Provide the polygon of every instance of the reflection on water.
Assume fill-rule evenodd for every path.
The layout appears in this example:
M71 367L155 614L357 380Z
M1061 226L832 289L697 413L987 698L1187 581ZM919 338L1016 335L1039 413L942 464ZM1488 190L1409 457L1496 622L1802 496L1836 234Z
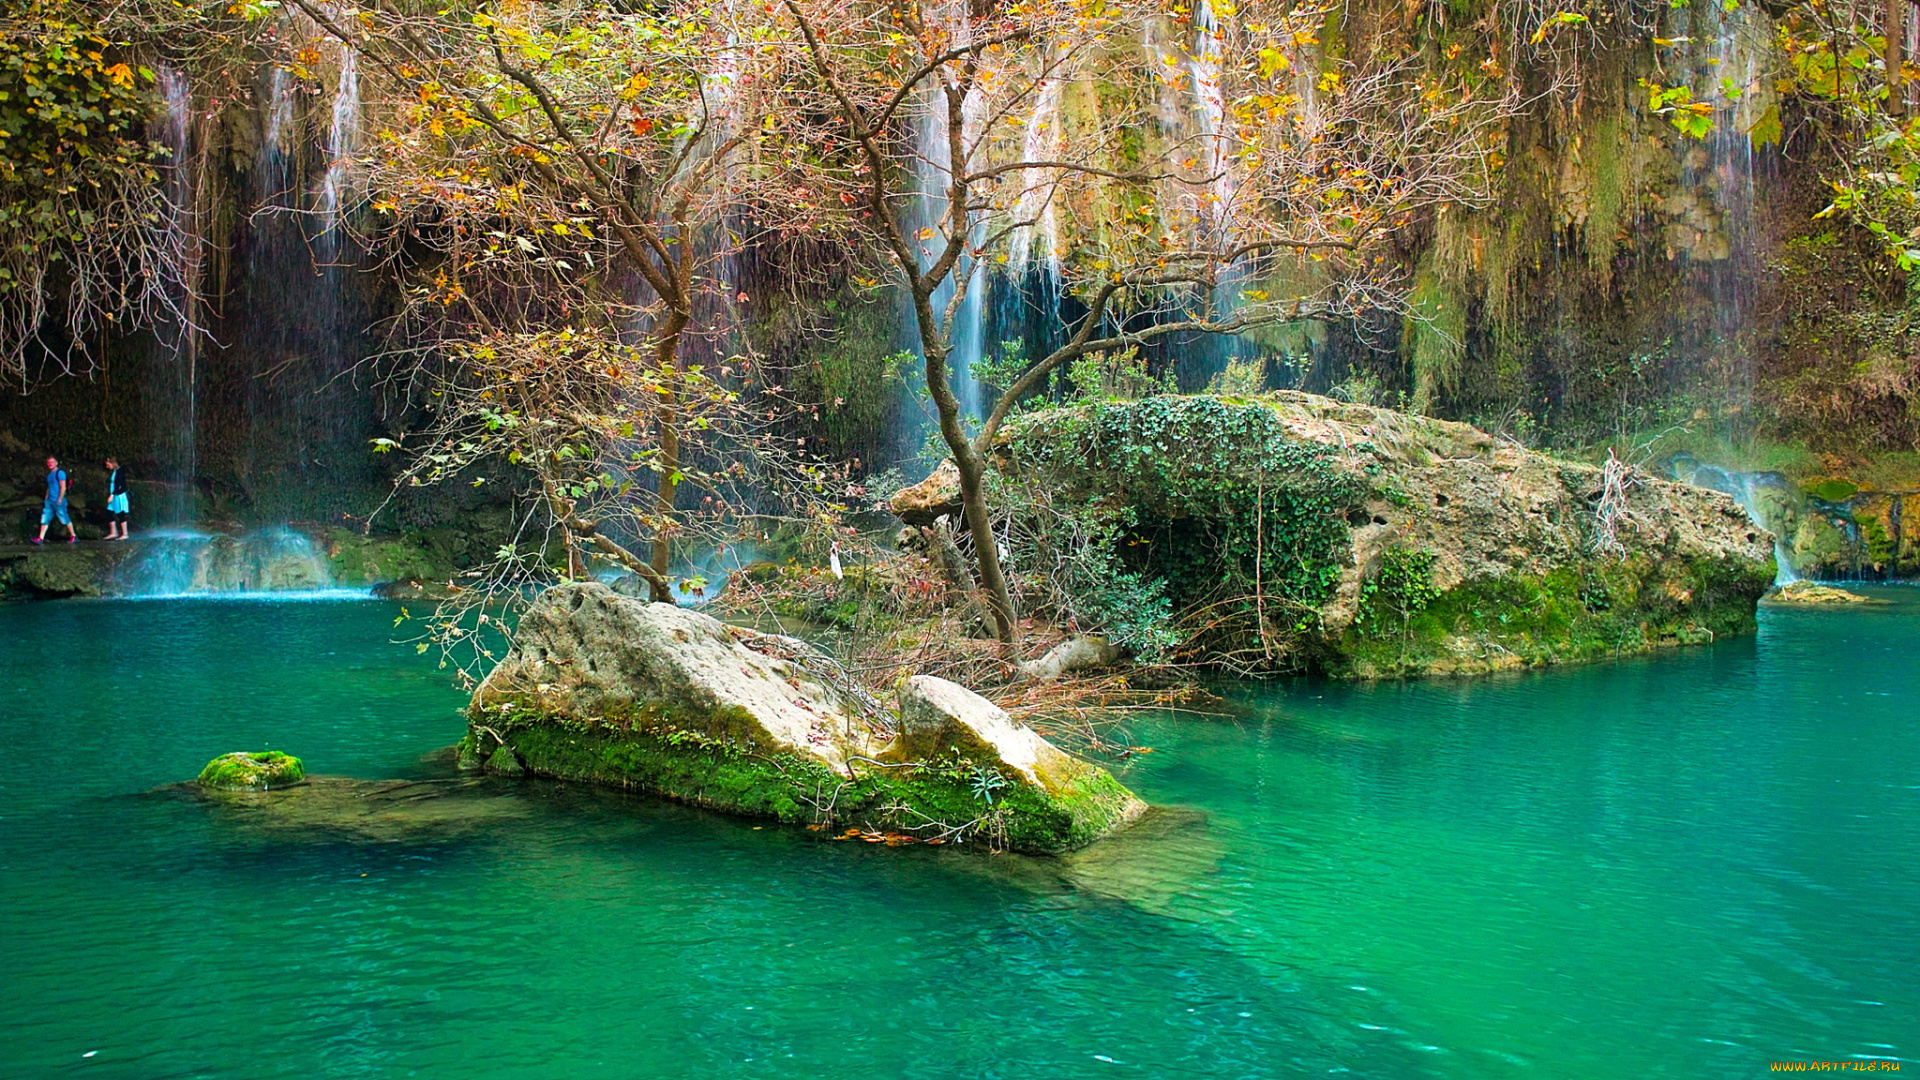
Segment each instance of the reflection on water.
M65 603L0 609L0 703L6 716L0 787L0 1074L125 1076L1270 1077L1726 1076L1759 1074L1768 1060L1913 1057L1920 922L1915 906L1920 735L1910 720L1920 595L1889 590L1895 607L1864 612L1764 610L1761 637L1648 659L1493 680L1357 686L1299 683L1242 694L1233 720L1160 719L1135 731L1154 750L1126 779L1164 809L1125 836L1064 861L826 842L812 834L569 785L446 782L425 755L459 737L458 696L413 650L388 644L395 608L384 604ZM300 753L314 773L414 782L339 787L287 814L148 791L191 776L216 752L267 747Z

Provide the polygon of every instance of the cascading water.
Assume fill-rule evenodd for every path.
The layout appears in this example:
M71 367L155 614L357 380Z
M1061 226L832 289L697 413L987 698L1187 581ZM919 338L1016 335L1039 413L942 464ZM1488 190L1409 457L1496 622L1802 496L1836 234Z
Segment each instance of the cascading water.
M1727 494L1735 499L1755 525L1769 531L1774 537L1776 564L1776 586L1799 580L1786 538L1793 532L1796 518L1802 511L1798 494L1789 480L1778 472L1739 472L1699 463L1683 454L1668 464L1667 471L1676 480Z
M256 169L259 201L263 206L275 203L288 183L289 175L288 143L294 127L295 92L291 72L276 64L268 67L264 91L266 103L262 113L262 142L260 159Z
M1733 473L1728 475L1732 489L1730 493L1748 514L1750 520L1765 527L1761 497L1762 487L1784 486L1784 479L1773 473ZM1778 528L1772 530L1775 537L1776 573L1775 584L1780 586L1800 579L1792 563L1792 556Z
M1189 197L1163 205L1163 225L1171 232L1192 236L1196 242L1222 248L1231 246L1234 203L1239 193L1232 174L1233 156L1228 128L1226 90L1222 82L1221 61L1226 52L1225 32L1210 0L1202 0L1193 14L1190 40L1164 37L1164 28L1152 19L1143 26L1143 49L1160 59L1158 97L1161 133L1170 149L1170 164L1197 181L1187 187ZM1245 353L1248 346L1237 336L1207 334L1169 342L1186 362L1209 375ZM1237 262L1221 266L1209 302L1216 317L1228 317L1240 309L1247 275L1244 266ZM1301 90L1303 116L1312 116L1312 85L1309 79Z
M1234 193L1224 138L1226 103L1220 76L1220 60L1225 53L1224 34L1217 20L1210 0L1201 0L1195 15L1195 41L1187 56L1187 68L1192 82L1193 112L1203 151L1200 162L1209 179L1208 189L1202 197L1207 203L1196 216L1217 226L1228 212Z
M1010 256L1010 264L1016 278L1023 278L1033 264L1034 248L1038 248L1041 256L1040 265L1050 285L1057 291L1061 269L1057 215L1052 192L1042 185L1043 173L1039 170L1027 170L1024 174L1021 193L1016 204L1016 221L1031 223L1023 225L1020 241L1014 244ZM1047 78L1039 83L1034 106L1023 135L1023 158L1028 161L1057 160L1061 144L1060 113L1062 82L1055 78Z
M164 292L173 308L169 322L159 333L167 361L156 366L149 391L155 402L154 415L173 417L172 427L158 429L154 455L168 495L161 503L161 520L175 524L191 522L195 515L196 439L198 407L198 366L200 345L199 302L202 234L197 162L195 156L193 93L190 82L179 70L162 66L156 76L165 108L160 134L169 154L165 231L166 264L173 274Z
M132 598L170 598L207 596L340 597L366 597L367 590L336 589L326 558L309 537L293 528L277 527L237 535L175 528L154 531L140 536L136 553L114 570L114 592Z
M923 268L932 264L941 254L942 223L948 212L948 191L955 168L948 139L949 115L945 97L936 91L923 94L923 104L915 130L915 162L916 192L907 221L911 236L934 238L920 241ZM936 316L944 316L962 281L966 285L952 323L949 361L952 388L964 413L978 419L983 411L983 390L973 371L984 351L984 317L983 294L987 285L984 265L965 252L931 299ZM964 6L955 6L945 15L957 41L968 35ZM962 115L963 145L971 148L981 128L979 115ZM974 112L986 106L985 95L977 91L967 97L963 108ZM968 246L977 248L981 241L978 220L967 223Z
M360 118L360 95L357 65L357 50L342 46L325 147L327 163L319 194L321 225L318 246L323 256L330 259L338 254L339 248L337 231L349 192L352 158L358 142Z
M1701 144L1686 147L1682 182L1695 193L1680 214L1672 237L1701 273L1711 312L1712 338L1705 346L1709 377L1734 393L1742 410L1751 397L1753 373L1745 343L1753 300L1757 248L1754 222L1757 158L1751 133L1767 109L1763 67L1770 45L1770 23L1756 5L1695 4L1686 8L1684 16L1697 54L1692 72L1694 99L1714 104L1713 127Z

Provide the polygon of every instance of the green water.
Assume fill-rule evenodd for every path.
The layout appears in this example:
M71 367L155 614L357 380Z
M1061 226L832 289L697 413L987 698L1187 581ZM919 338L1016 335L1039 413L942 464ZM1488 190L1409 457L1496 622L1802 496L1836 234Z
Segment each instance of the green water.
M418 758L458 737L457 698L426 662L387 642L395 609L376 603L69 602L0 610L0 1077L1278 1077L1731 1077L1763 1075L1770 1060L1920 1057L1920 715L1920 594L1891 590L1891 610L1765 612L1759 637L1650 659L1498 680L1361 687L1299 683L1251 695L1234 721L1165 718L1137 729L1151 747L1126 779L1152 802L1195 808L1070 863L838 843L632 798L536 784L503 796L523 812L468 833L370 842L250 835L198 803L143 791L191 776L215 752L269 746L302 754L314 772L382 778L424 774Z

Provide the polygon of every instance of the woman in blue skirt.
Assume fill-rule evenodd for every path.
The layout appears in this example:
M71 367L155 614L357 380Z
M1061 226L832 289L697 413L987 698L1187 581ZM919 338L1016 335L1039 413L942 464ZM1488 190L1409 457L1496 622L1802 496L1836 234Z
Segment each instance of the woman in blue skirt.
M126 475L114 457L107 457L104 462L108 472L109 497L106 506L111 519L106 540L128 540L129 516L130 508Z

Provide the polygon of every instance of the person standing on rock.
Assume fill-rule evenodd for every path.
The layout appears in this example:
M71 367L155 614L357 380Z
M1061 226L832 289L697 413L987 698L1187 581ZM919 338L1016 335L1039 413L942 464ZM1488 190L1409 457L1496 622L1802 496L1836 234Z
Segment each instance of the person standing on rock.
M70 543L77 543L77 534L72 523L68 506L68 476L59 466L57 459L51 456L46 460L47 470L47 491L43 504L39 534L31 541L36 544L44 543L47 531L52 521L56 519L68 529Z
M129 540L129 516L130 510L127 479L116 458L108 457L104 460L108 473L109 497L107 503L107 510L110 516L109 530L105 540Z

